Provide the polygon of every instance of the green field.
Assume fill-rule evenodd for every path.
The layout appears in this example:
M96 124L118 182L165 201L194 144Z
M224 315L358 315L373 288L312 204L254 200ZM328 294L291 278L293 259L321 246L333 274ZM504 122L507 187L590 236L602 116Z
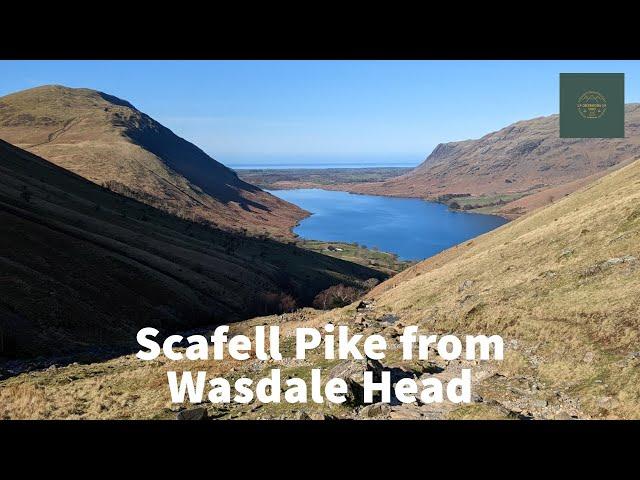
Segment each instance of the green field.
M500 194L493 195L477 196L466 195L464 196L457 196L450 198L446 198L449 196L441 196L438 200L447 205L454 210L458 210L471 211L479 213L491 213L496 209L493 207L498 207L515 200L521 198L526 195L526 191L522 193Z
M314 251L379 270L385 273L392 275L400 272L418 262L399 260L396 254L379 251L375 247L371 248L354 243L328 242L300 239L296 241L299 247Z
M350 183L380 182L407 173L412 168L398 167L384 167L380 168L339 168L317 169L242 169L235 171L241 179L265 189L277 188L284 182L291 182L303 184L331 185L335 184Z

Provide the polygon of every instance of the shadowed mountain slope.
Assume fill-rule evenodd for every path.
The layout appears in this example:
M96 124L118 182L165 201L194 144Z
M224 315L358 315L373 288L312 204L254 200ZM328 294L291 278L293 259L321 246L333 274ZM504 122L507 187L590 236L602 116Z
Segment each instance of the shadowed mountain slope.
M94 345L128 344L135 340L135 331L145 325L160 327L166 331L246 318L269 311L290 308L292 295L298 305L309 304L318 292L339 282L355 285L371 277L384 278L380 272L273 240L248 237L182 220L101 187L32 154L0 141L0 317L0 357L56 354Z
M307 215L305 211L239 179L235 173L127 102L113 96L89 89L58 86L43 86L0 97L0 138L76 173L100 185L106 185L111 189L187 219L202 221L228 229L246 229L251 233L268 233L275 236L290 237L289 229Z

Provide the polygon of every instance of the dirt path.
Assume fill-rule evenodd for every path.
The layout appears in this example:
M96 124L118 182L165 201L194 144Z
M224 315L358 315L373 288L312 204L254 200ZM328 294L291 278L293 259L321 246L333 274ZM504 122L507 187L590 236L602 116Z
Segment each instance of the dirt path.
M63 126L59 129L49 134L46 141L28 146L28 149L37 147L42 145L47 144L52 142L65 133L71 128L72 124L76 119L75 117L65 122Z

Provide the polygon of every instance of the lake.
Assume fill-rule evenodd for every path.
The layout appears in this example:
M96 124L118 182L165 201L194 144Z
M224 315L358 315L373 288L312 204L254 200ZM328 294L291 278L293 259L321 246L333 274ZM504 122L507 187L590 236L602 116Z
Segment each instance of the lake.
M452 246L501 226L508 221L498 216L450 211L447 206L424 200L352 194L347 192L312 189L297 189L293 190L273 190L269 192L312 213L294 229L294 233L306 239L352 243L356 242L369 248L376 247L382 251L394 253L404 260L418 260L427 258Z

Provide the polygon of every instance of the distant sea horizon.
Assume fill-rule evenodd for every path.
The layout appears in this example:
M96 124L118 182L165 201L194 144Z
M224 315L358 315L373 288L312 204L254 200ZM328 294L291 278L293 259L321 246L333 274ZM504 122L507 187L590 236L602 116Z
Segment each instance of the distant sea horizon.
M286 154L280 155L269 154L245 155L227 155L211 156L233 170L262 169L314 169L347 168L414 168L424 161L425 156L421 154L331 154L327 155L311 154L302 154L298 155Z
M419 163L406 162L396 163L371 162L365 163L356 162L352 163L334 162L310 163L296 162L292 163L264 163L230 163L225 166L235 170L262 169L266 170L277 169L324 169L347 168L415 168Z

